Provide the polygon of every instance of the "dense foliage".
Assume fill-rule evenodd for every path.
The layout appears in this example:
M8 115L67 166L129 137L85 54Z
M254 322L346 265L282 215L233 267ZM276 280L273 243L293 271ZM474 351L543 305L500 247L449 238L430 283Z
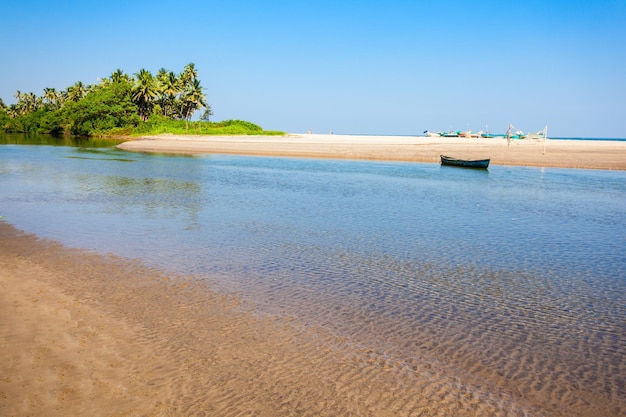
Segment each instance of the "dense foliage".
M153 114L147 121L140 124L133 129L132 134L143 135L153 135L169 133L174 134L233 135L283 135L285 132L264 130L259 126L250 122L239 120L229 120L218 122L201 121L193 122L187 122L183 120L171 120L159 115ZM129 135L131 132L113 132L118 135Z
M7 106L0 98L0 129L7 132L69 134L85 136L130 135L169 133L198 134L279 134L283 132L268 132L249 122L234 120L215 123L208 120L213 111L206 101L194 63L189 63L179 75L163 68L159 70L156 76L143 68L132 77L118 70L95 85L85 85L80 81L63 91L45 87L42 96L18 91L15 95L17 103ZM201 109L205 109L201 121L191 122L192 115Z

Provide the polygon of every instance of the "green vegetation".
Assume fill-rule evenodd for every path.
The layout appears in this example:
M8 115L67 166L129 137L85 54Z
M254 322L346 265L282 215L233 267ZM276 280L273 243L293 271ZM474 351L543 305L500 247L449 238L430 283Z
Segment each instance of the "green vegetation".
M132 77L118 70L95 85L85 85L79 81L62 92L52 88L45 88L42 96L18 91L15 95L18 103L7 106L0 98L0 131L24 133L43 133L57 135L104 136L131 136L169 133L173 134L280 135L284 132L266 131L252 123L239 120L230 120L210 123L209 118L213 113L207 102L194 64L190 63L184 69L182 73L178 75L163 68L155 76L143 68ZM200 121L191 121L193 114L205 109Z
M203 121L191 122L187 122L183 120L172 120L160 115L152 114L148 120L135 127L132 132L116 132L115 135L153 135L162 134L215 135L283 135L285 132L264 130L259 126L250 122L239 120L229 120L218 122Z

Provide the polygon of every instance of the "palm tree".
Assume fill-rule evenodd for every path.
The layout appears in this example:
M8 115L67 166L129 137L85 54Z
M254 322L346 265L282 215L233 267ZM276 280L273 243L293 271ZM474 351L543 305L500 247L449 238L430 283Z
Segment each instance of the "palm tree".
M59 96L55 88L44 88L44 91L43 100L48 104L54 109L58 109L59 105Z
M17 100L17 102L14 106L14 112L19 114L21 111L22 106L23 108L23 93L19 90L18 89L14 95L14 96Z
M66 90L62 90L57 93L59 107L63 107L63 106L68 100L68 94Z
M28 93L22 93L18 89L14 96L18 100L13 106L13 114L17 116L23 116L29 112L28 107Z
M198 79L194 79L191 83L186 89L183 94L181 106L181 113L186 120L189 121L194 112L203 107L207 107L206 98L202 90L203 90Z
M161 68L158 73L157 78L158 78L159 102L161 106L162 114L167 117L173 117L175 112L174 103L177 95L181 92L180 85L181 84L175 74L171 71L166 70L165 68Z
M166 78L169 71L165 68L163 67L158 70L156 77L159 82L161 82Z
M125 81L129 82L131 81L129 76L122 71L121 69L118 69L112 73L110 77L110 80L114 83L119 83Z
M18 100L14 107L16 113L21 116L32 113L38 110L41 106L43 102L41 98L38 98L35 94L31 92L27 93L22 93L18 90L14 96Z
M68 99L68 100L76 102L83 98L86 94L87 89L84 84L80 81L78 81L72 86L68 87L67 91Z
M141 69L138 73L135 74L136 79L132 94L132 97L139 109L139 114L143 121L147 121L152 111L154 103L154 99L157 95L157 87L155 79L151 73L145 69Z
M34 112L38 110L42 107L43 103L43 101L41 97L39 97L32 92L30 92L26 95L27 107L29 112Z
M180 75L180 79L184 89L189 86L190 86L193 81L193 80L197 79L198 74L194 63L190 63L185 66L185 67L182 74Z

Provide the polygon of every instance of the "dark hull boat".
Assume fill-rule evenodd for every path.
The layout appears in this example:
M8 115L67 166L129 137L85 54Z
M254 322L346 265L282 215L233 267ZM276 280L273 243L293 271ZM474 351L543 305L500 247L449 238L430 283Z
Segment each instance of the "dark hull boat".
M490 159L478 160L469 160L452 158L444 155L440 155L441 160L441 164L447 166L453 166L466 168L481 169L487 169L490 163Z

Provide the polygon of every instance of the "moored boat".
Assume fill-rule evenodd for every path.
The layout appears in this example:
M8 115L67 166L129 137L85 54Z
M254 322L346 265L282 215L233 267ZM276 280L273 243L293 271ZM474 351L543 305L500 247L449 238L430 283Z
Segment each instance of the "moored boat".
M473 160L452 158L444 155L440 155L442 165L468 168L479 169L487 169L491 159Z
M458 135L459 137L470 138L480 138L483 132L481 131L475 133L470 130L463 132L459 132Z
M439 137L442 135L438 132L432 132L427 130L423 132L427 137Z
M528 139L533 139L537 140L542 139L547 139L547 132L548 126L546 125L543 130L539 131L535 133L531 133L527 134L525 138Z

